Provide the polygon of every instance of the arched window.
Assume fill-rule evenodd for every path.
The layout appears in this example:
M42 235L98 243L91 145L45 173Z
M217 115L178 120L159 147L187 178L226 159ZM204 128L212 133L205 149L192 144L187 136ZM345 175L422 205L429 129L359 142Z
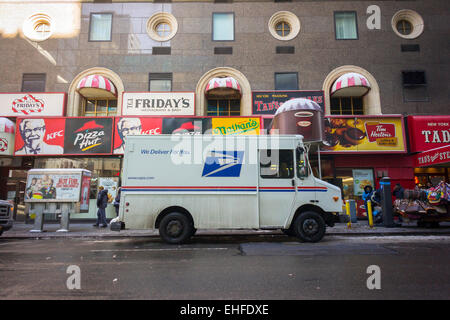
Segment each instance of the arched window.
M120 77L114 72L108 69L99 67L95 67L83 71L76 76L72 81L68 89L67 116L109 116L121 114L122 96L124 89L123 83Z
M378 115L382 113L381 110L380 89L376 80L369 72L362 68L351 65L345 65L332 70L325 79L322 88L324 92L325 111L325 115Z
M364 105L363 96L368 93L371 87L369 82L363 75L356 73L345 73L336 80L333 85L330 92L330 114L335 115L364 115Z
M205 90L205 95L207 99L207 116L240 116L240 109L241 89L237 80L232 77L218 77L210 80Z
M117 90L111 80L101 75L94 74L85 77L81 79L77 86L77 90L82 97L81 102L81 116L109 116L117 114Z

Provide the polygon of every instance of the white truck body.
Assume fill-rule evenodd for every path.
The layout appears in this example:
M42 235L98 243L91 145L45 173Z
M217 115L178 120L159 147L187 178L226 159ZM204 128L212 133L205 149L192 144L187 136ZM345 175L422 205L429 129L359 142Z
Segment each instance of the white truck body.
M210 229L289 229L296 215L301 211L314 211L321 214L327 225L333 225L336 215L342 211L341 189L317 178L312 175L305 154L301 136L219 136L197 135L148 135L146 136L128 136L126 146L123 167L119 220L124 223L127 229L151 229L158 228L162 216L172 211L182 211L189 214L195 228ZM306 171L307 175L300 175Z

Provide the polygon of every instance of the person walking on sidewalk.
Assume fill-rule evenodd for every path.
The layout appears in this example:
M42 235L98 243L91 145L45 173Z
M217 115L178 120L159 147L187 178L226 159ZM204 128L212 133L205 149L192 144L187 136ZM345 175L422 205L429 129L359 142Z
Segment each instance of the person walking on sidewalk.
M116 213L116 216L120 215L119 214L120 200L121 192L121 188L119 187L117 194L114 201L114 205Z
M97 227L99 226L103 228L107 227L106 217L106 213L105 210L107 206L108 200L108 191L103 188L105 187L101 186L99 188L99 192L97 198L97 209L98 207L97 216L97 222L93 226Z

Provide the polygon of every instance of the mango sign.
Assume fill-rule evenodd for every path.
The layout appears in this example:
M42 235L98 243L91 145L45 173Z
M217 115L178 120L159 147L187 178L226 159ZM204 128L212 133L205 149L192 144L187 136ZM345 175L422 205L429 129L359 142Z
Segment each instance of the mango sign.
M212 133L215 135L260 135L260 118L246 118L236 117L234 118L212 118Z

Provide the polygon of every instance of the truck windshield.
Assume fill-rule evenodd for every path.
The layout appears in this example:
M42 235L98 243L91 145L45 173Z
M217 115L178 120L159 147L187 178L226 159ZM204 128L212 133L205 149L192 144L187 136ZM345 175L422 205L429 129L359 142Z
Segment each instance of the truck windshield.
M307 161L305 156L305 152L302 150L297 149L296 151L297 169L297 175L300 179L304 178L308 176L308 166Z
M282 179L290 179L294 177L294 171L293 150L260 150L260 172L261 178Z

